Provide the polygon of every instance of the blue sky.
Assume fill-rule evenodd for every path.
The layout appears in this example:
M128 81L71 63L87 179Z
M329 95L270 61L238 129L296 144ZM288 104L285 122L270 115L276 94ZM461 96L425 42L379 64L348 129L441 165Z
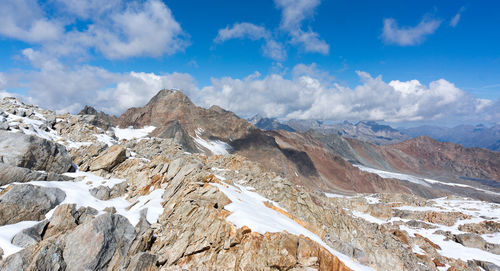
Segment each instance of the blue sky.
M476 123L497 123L500 118L500 20L496 13L500 5L494 1L383 1L286 0L252 1L184 1L180 0L114 1L81 0L2 0L0 32L0 95L17 95L28 101L59 110L75 112L87 103L114 114L119 114L128 107L142 105L161 88L180 88L199 105L206 106L217 104L245 117L258 113L271 117L344 120L374 120L400 124L438 123L443 124Z

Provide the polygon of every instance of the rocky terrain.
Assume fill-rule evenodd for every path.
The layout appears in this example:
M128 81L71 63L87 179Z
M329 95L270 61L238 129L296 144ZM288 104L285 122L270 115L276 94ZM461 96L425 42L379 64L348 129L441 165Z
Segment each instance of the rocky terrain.
M354 143L341 137L335 141L306 134L284 132L263 132L228 111L215 107L204 109L195 106L179 92L161 91L145 108L133 108L117 119L88 108L77 115L59 114L8 97L0 101L0 224L1 270L451 270L498 270L500 266L500 204L451 195L451 191L436 191L430 178L424 186L392 172L367 167L371 157L362 155ZM494 158L489 166L466 169L475 177L478 173L494 176ZM439 161L424 150L419 155L429 155L429 163L455 164L440 156ZM470 153L463 159L490 159L479 151ZM411 142L399 147L398 152L415 150ZM460 186L463 190L480 191L473 187ZM369 145L379 153L386 155L374 145ZM449 152L451 147L439 146Z

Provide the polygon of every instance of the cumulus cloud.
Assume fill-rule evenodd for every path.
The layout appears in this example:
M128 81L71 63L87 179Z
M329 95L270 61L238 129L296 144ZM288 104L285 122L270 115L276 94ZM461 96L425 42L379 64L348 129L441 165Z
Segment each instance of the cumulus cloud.
M247 117L257 113L269 117L307 119L354 120L382 120L390 122L400 122L433 120L452 117L453 118L467 117L491 110L492 101L472 98L452 83L444 79L433 81L428 85L424 85L417 80L384 82L381 76L373 77L365 72L358 71L361 83L353 88L339 85L325 79L325 72L319 71L313 66L302 65L295 67L292 78L288 79L280 75L273 74L263 77L258 74L254 74L242 79L237 79L228 77L212 79L212 85L203 88L199 93L200 103L206 106L214 104L235 112L241 116Z
M417 25L413 27L408 26L402 27L398 26L396 20L392 18L387 18L389 19L384 19L382 37L385 42L389 44L394 44L402 46L416 45L422 43L428 35L433 34L437 30L441 23L441 20L431 19L425 18Z
M27 101L46 107L75 113L88 104L112 114L120 114L130 107L142 106L161 89L179 88L197 104L206 107L217 105L234 112L243 118L258 114L269 117L304 119L354 120L374 120L392 122L402 122L477 118L476 121L490 121L500 114L499 104L487 99L478 99L470 96L451 82L444 79L435 80L426 85L417 80L402 81L396 80L386 82L379 76L374 77L365 72L357 71L361 83L353 87L339 85L329 73L321 70L314 64L307 65L303 64L296 65L289 73L262 75L256 72L242 78L223 77L213 78L208 86L199 87L196 81L190 74L182 73L159 74L138 72L114 73L98 67L87 65L68 67L56 60L46 58L35 50L27 49L24 53L38 70L23 74L18 78L20 87L29 89L25 97ZM3 81L10 79L9 74L0 76ZM4 90L1 95L7 95Z
M302 22L307 18L312 16L315 8L320 4L320 0L275 0L274 2L278 8L282 9L282 16L281 20L280 27L284 29L297 29L301 27Z
M44 53L54 56L68 56L83 55L93 50L99 52L107 58L112 59L120 59L137 56L151 56L155 57L167 54L172 54L184 50L189 44L187 36L175 19L171 11L162 1L156 0L128 3L117 0L103 2L94 0L80 1L70 0L66 1L56 0L40 6L36 0L7 0L2 5L0 15L3 19L0 25L0 35L40 45ZM74 26L77 20L86 25L78 30ZM49 17L43 9L50 9L52 13Z
M449 23L450 26L452 27L456 27L461 18L461 16L462 12L466 9L463 7L461 7L458 13L454 16L452 18Z
M151 73L132 72L124 73L115 73L99 67L88 65L67 66L55 58L50 58L44 54L32 49L24 49L23 54L37 70L19 73L0 76L0 90L2 85L2 78L11 78L17 80L17 86L28 89L24 99L28 102L59 111L75 113L82 109L84 105L91 105L112 114L120 114L130 107L143 105L162 88L179 88L185 90L187 94L196 89L196 84L192 75L177 73L158 75Z
M320 39L319 34L310 29L306 31L302 30L304 20L313 16L315 8L320 5L320 0L275 0L275 3L278 8L282 10L282 15L280 24L280 28L288 32L291 37L291 43L300 46L307 52L325 54L329 54L329 45L324 40Z
M275 0L276 7L282 11L281 21L278 29L288 35L290 39L289 44L301 47L305 52L312 53L329 54L329 46L325 41L320 38L319 34L309 29L305 31L302 29L304 20L313 16L315 8L320 4L320 0ZM264 40L265 42L262 48L264 55L278 61L282 61L286 59L286 49L284 45L275 38L271 31L263 26L260 26L247 22L237 23L219 30L214 42L218 43L222 43L230 39L247 38L253 40Z
M181 26L174 18L171 11L163 2L150 0L144 3L144 5L136 7L129 7L122 13L111 14L110 22L105 24L97 24L92 27L88 33L95 42L95 47L99 49L105 56L112 59L119 58L127 58L133 56L160 56L164 54L172 54L184 49L188 43L183 38L183 32Z
M2 2L2 7L0 10L0 16L2 19L2 23L0 23L0 35L10 38L33 43L52 41L57 40L63 33L63 26L59 21L46 18L44 12L39 6L36 0L6 0Z
M228 40L233 39L240 39L247 38L253 40L264 40L265 42L262 48L264 55L265 55L277 61L283 61L286 57L286 52L284 49L282 44L274 39L270 31L268 31L265 27L256 25L251 23L244 22L242 23L236 23L230 27L231 26L226 26L226 28L219 30L214 42L218 43L222 43Z

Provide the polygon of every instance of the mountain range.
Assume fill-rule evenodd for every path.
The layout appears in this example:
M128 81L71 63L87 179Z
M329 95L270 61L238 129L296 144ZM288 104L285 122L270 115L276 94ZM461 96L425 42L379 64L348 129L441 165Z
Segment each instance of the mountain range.
M337 134L341 136L352 138L380 145L384 145L398 143L413 138L421 136L428 136L442 142L449 142L462 145L466 147L475 147L486 148L495 151L500 151L500 125L498 124L488 127L482 124L474 125L459 125L454 127L436 126L429 126L429 125L406 128L395 129L388 125L380 124L374 121L360 121L355 124L347 121L339 123L331 123L327 121L315 120L296 120L294 119L281 122L272 118L267 118L257 115L248 120L253 124L259 128L267 131L276 130L281 130L307 132L313 130L327 134Z

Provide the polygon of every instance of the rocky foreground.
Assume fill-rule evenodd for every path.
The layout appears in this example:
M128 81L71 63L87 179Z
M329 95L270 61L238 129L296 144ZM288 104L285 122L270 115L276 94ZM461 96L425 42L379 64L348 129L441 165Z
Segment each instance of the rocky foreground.
M192 135L188 151L173 139L148 136L171 131L185 137L189 136L177 130L154 131L155 127L113 128L110 121L96 115L58 115L12 98L5 98L0 103L0 224L1 270L355 270L500 270L500 205L492 203L453 196L428 199L409 194L334 194L299 185L242 156L230 154L214 155L193 152L193 148L217 150L222 143Z

